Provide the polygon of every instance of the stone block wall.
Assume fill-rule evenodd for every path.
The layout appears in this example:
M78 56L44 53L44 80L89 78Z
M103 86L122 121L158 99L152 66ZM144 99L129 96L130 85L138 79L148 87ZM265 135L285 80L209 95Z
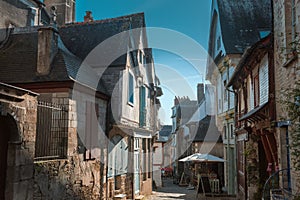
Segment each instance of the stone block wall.
M107 153L105 141L98 144L95 157L89 158L86 157L85 144L85 134L84 130L86 121L86 101L94 102L96 99L89 95L84 95L80 98L72 99L70 92L59 92L61 93L45 94L41 95L40 99L65 106L68 112L66 117L68 134L68 145L66 159L41 161L34 164L34 177L35 181L34 188L34 199L106 199L105 166L104 159ZM106 108L107 104L105 100L97 99L95 103L99 105L98 107L99 111L93 111L99 113L99 118L97 123L102 126L105 133L106 115Z
M4 118L9 119L10 123L7 121L1 121L1 126L7 126L10 130L6 134L11 134L8 136L7 163L5 191L5 199L14 200L26 200L32 199L33 192L33 160L35 149L35 140L37 113L37 101L36 94L32 94L13 88L11 90L7 89L0 92L4 94L7 93L7 99L5 100L6 96L2 95L0 100L1 114ZM19 96L20 100L11 100L10 95ZM0 90L3 90L2 86Z
M141 194L144 195L151 195L152 191L152 180L151 178L147 178L147 179L146 181L142 181L142 188L141 192L142 190Z
M126 183L125 188L127 199L133 199L133 195L132 197L133 191L133 186L132 188L133 184L133 174L127 174L126 179Z
M30 10L27 4L26 6L23 2L19 1L0 1L0 7L2 11L0 14L0 28L7 28L9 24L12 24L18 27L22 27L26 26L31 25L31 20L34 22L32 25L36 25L37 23L37 13L38 15L37 7L31 7L31 9Z
M58 160L46 162L35 163L35 171L34 175L35 179L34 190L34 199L91 199L100 199L101 195L100 174L100 161L96 160L90 161L84 161L82 155L76 155L64 160Z
M259 158L258 151L259 151L257 142L254 141L250 139L246 144L246 149L245 151L247 163L246 162L247 181L247 186L248 195L247 195L249 199L254 199L254 195L258 192L259 182L259 168L258 164L259 162Z
M299 55L299 51L297 57L293 57L289 52L291 39L292 31L292 10L291 8L292 4L292 0L275 0L273 4L274 22L274 54L275 76L275 85L276 107L277 121L289 119L283 105L279 101L283 96L283 90L290 89L295 87L295 82L300 80ZM277 128L276 131L277 139L278 143L279 163L280 170L281 169L287 168L287 161L286 138L285 136L286 128ZM291 173L292 183L292 188L294 192L299 192L300 185L296 184L300 182L300 173L292 169ZM300 2L295 0L296 12L296 20L295 31L299 32L299 28L300 28L298 19L300 14L299 9ZM292 142L290 136L290 143Z

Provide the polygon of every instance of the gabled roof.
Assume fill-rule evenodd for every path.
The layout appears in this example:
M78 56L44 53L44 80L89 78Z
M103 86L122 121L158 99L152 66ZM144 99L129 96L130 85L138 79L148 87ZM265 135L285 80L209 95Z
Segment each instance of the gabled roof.
M193 140L193 142L222 142L222 139L221 134L216 126L215 120L215 116L207 116L198 122L197 130L196 133L190 133L192 134L190 138L194 139Z
M258 58L259 57L263 57L266 53L272 46L271 46L273 41L272 38L272 34L269 34L268 36L260 40L247 49L246 49L233 74L225 87L229 87L237 83L241 84L242 83L238 81L240 77L241 79L245 78L248 74L252 70L251 67L253 68L256 66L251 65L251 62L256 62ZM244 73L247 72L247 74Z
M4 44L0 43L0 81L13 84L49 82L78 81L77 77L79 72L82 78L79 83L97 90L105 94L109 93L103 83L102 78L100 81L93 69L89 70L79 70L82 64L86 65L83 61L88 54L103 41L121 32L135 28L140 28L145 27L144 14L140 13L129 15L110 19L101 20L85 23L74 23L63 26L59 28L58 46L58 50L51 64L51 70L49 74L44 76L39 76L36 74L38 45L38 35L37 31L39 27L29 27L19 28L12 30L9 36L5 39ZM101 59L116 52L124 52L124 54L119 56L110 66L115 65L126 67L126 55L129 44L138 46L136 38L130 39L129 34L123 34L121 38L115 42L113 46L106 46L105 50L99 52ZM7 30L2 29L0 33L5 38ZM96 86L95 80L99 81L98 86ZM144 36L142 42L147 42ZM137 35L138 39L140 39L140 35ZM99 66L101 60L97 57L99 60ZM123 70L119 68L115 70ZM146 34L144 32L140 34Z
M226 53L226 54L230 54L243 53L245 49L261 39L260 35L260 31L272 31L272 17L271 0L217 0L222 37Z
M82 61L68 50L64 45L60 38L58 38L58 50L54 57L53 61L51 64L50 74L41 76L36 74L37 64L38 40L38 33L37 31L38 27L34 28L18 28L19 32L12 33L4 44L0 47L0 81L12 84L35 83L53 82L76 81L76 77L80 68ZM80 71L91 78L85 80L79 83L85 85L97 90L107 95L107 92L103 84L98 84L97 88L93 87L94 83L90 82L97 79L92 71L84 70L86 71ZM7 31L3 29L0 31Z
M133 14L104 20L97 20L90 22L85 22L73 23L62 26L59 29L60 34L63 41L67 48L75 55L81 59L84 60L89 53L96 47L100 44L107 39L116 35L124 31L127 31L131 29L145 27L144 14L142 13ZM131 42L128 33L126 34L122 34L122 37L112 45L105 47L106 52L102 52L104 57L108 55L114 54L116 52L126 52ZM126 64L126 55L122 54L118 59L114 61L111 65L122 65ZM138 42L135 39L134 42Z
M164 125L160 131L159 132L159 140L158 138L157 142L167 142L169 138L169 137L171 134L172 130L172 126L170 125Z
M167 136L171 135L172 127L171 125L165 125L161 127L163 128L159 131L159 135L162 136Z

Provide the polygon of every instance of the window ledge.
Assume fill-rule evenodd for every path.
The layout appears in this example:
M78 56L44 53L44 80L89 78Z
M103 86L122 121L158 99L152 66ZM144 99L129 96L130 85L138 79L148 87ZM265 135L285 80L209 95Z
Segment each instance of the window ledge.
M126 196L126 194L119 194L114 196L116 198L125 198Z
M52 162L67 161L68 159L67 158L63 158L51 159L46 159L42 160L44 159L35 158L34 161L34 163L41 163Z
M127 102L128 105L132 107L134 107L134 104L130 102Z

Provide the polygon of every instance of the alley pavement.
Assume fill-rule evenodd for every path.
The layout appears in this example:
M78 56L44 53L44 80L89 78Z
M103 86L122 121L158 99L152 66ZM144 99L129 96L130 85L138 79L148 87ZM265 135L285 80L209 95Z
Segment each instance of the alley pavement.
M181 187L176 184L173 184L173 182L172 178L165 178L167 179L163 179L163 187L157 188L157 190L153 192L151 196L146 199L149 200L203 200L236 200L236 198L228 197L204 197L199 194L197 198L195 189L191 190L188 190L187 187Z

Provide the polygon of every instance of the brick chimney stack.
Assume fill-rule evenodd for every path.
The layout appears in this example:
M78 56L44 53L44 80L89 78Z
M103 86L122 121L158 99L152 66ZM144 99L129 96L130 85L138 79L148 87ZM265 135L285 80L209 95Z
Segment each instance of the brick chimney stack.
M204 84L203 83L199 83L197 86L197 98L198 104L202 102L203 101L205 97L204 92Z
M178 100L179 96L178 98L175 96L174 101L174 105L178 105L179 103L179 98Z
M90 11L86 11L86 15L84 17L84 22L92 22L93 21L92 12Z
M56 29L56 28L50 26L48 27L42 27L38 29L38 42L37 63L37 74L40 75L48 75L51 69L51 64L58 50L58 33Z

